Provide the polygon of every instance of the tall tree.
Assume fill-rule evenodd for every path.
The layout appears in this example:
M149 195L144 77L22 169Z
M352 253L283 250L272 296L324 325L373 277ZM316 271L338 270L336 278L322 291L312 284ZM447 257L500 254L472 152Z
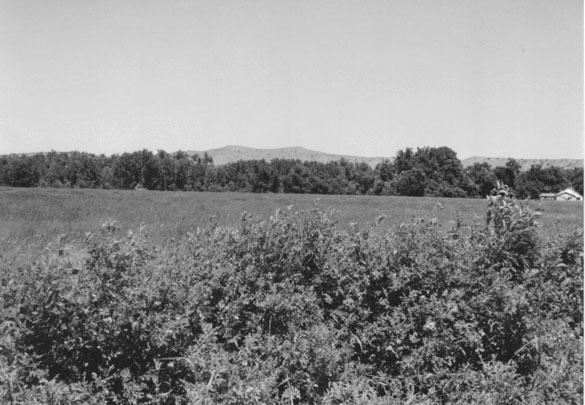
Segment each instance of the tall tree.
M509 187L516 190L516 180L521 172L521 166L516 159L510 158L504 166L497 166L494 170L495 175L497 179L501 181Z
M584 188L583 167L579 168L576 168L569 172L568 175L569 180L570 178L571 185L576 191L583 195L584 191Z
M424 172L419 168L414 168L414 169L403 171L399 174L394 182L394 187L398 195L407 196L425 196L425 190L426 178Z
M416 164L415 162L414 155L412 148L407 148L404 150L399 150L396 154L393 164L395 173L399 174L405 171L413 169Z
M158 150L156 156L160 178L159 185L160 190L176 190L176 186L174 182L175 166L175 161L173 156L163 150Z
M469 197L484 197L490 194L491 190L496 186L496 177L494 172L489 164L484 162L485 163L475 163L465 169L465 173L470 179L472 186Z
M390 160L386 159L384 159L381 163L377 164L375 170L376 174L381 181L384 182L392 180L394 177L394 166Z

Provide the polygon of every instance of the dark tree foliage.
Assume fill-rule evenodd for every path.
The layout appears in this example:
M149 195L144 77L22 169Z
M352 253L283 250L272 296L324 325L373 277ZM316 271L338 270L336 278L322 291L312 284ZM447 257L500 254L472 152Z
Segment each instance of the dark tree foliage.
M576 168L571 171L568 174L569 180L570 178L571 185L576 191L583 195L584 189L584 187L583 168Z
M551 167L543 169L541 165L534 165L527 171L519 174L516 180L516 191L519 197L524 198L538 198L539 194L544 192L551 193L555 193L562 189L571 185L568 173L563 169L556 167Z
M283 191L286 193L308 193L310 190L309 173L303 165L298 164L293 167L285 177L283 183Z
M176 190L175 177L176 167L176 163L172 156L163 150L158 150L156 157L158 161L159 171L160 178L162 186L162 190Z
M415 163L414 154L411 147L404 150L399 150L395 156L393 164L395 173L399 173L410 170L416 165Z
M141 184L142 180L142 172L141 161L137 153L123 153L116 161L113 169L114 181L114 185L116 188L129 189L135 188Z
M398 195L409 196L424 196L426 179L423 171L417 167L413 169L404 171L400 173L397 177L395 181L395 187Z
M386 174L385 177L395 179L390 188L399 195L422 196L464 197L468 195L464 190L470 188L461 163L454 151L447 147L423 147L414 152L410 148L397 152L393 165L393 173Z
M18 187L30 187L34 185L35 181L35 177L33 167L30 163L28 158L23 156L21 159L10 159L5 166L5 173L4 177L8 184Z
M510 188L515 189L516 187L516 179L521 171L521 166L516 160L511 158L504 166L497 166L494 170L496 177L505 184L507 184Z
M394 166L390 160L386 159L383 160L383 161L376 166L375 171L376 174L379 179L383 182L389 181L393 179L394 175Z
M469 197L484 197L488 195L494 187L496 180L496 176L490 165L487 163L474 163L473 165L465 169L465 173L468 177L472 186L468 193Z
M398 151L393 161L386 159L373 168L364 163L356 163L346 159L324 163L291 159L257 160L242 160L215 167L210 155L193 155L180 151L170 154L161 149L155 153L146 150L109 156L81 152L59 153L53 151L45 154L0 156L0 185L19 187L48 187L101 188L198 191L222 191L270 193L390 195L482 198L488 194L498 180L510 185L522 198L537 198L540 192L557 192L569 185L583 193L583 168L567 170L555 167L545 169L535 167L526 172L520 172L520 165L512 158L506 164L492 169L488 164L477 164L464 169L455 152L447 147L424 147L415 149L409 148Z

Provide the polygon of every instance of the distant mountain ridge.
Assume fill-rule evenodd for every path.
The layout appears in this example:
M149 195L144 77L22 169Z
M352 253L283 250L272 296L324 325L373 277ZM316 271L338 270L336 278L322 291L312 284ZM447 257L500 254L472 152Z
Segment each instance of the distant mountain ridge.
M252 148L242 146L230 145L225 147L203 151L186 151L191 155L196 153L200 155L206 153L213 158L213 162L217 165L221 165L238 161L239 160L265 160L269 162L274 159L297 159L303 161L315 161L321 163L325 163L333 161L337 161L343 158L353 163L365 163L369 165L373 168L385 158L383 157L367 157L333 154L311 150L301 147L289 147L269 149Z
M268 162L274 159L297 159L303 161L314 161L322 163L337 161L343 158L353 163L365 163L373 168L384 159L393 160L393 157L367 157L348 155L333 154L317 151L310 150L302 147L290 147L267 149L253 148L234 145L231 145L220 148L212 149L205 151L186 151L190 155L207 153L213 160L216 165L221 165L238 161L239 160L264 160ZM544 168L555 166L565 169L583 168L585 162L580 159L515 159L520 165L522 171L528 170L533 165L540 164ZM499 158L475 156L461 160L463 167L471 166L475 163L488 163L491 167L504 166L510 158Z

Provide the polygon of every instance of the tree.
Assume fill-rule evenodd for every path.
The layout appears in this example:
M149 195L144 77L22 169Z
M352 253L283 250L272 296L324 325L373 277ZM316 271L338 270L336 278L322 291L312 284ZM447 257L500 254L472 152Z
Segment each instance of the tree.
M394 168L394 173L399 174L405 171L411 170L415 166L414 155L412 148L407 148L404 150L399 150L396 154L393 164Z
M68 183L70 187L93 188L100 186L100 179L101 169L98 164L96 157L94 155L83 152L79 152L75 151L70 153L66 157L65 176L67 185Z
M374 186L375 180L375 175L373 170L370 166L365 163L359 163L355 164L355 168L353 178L349 179L356 182L358 189L357 191L361 194L365 194Z
M66 184L67 159L67 155L63 153L59 153L52 151L47 154L47 168L45 176L45 181L48 186L53 187L62 187Z
M8 186L9 185L8 173L10 161L8 156L4 155L0 157L0 185Z
M190 168L189 183L192 190L201 191L206 191L208 188L208 183L209 167L212 166L213 162L210 156L206 153L204 153L203 158L196 154L191 157L192 164Z
M402 151L398 151L393 164L396 181L390 189L395 189L399 195L423 195L461 197L466 195L464 190L467 186L462 164L453 150L447 147L423 147L414 152L409 147ZM414 185L415 180L420 182Z
M551 167L543 169L541 165L532 165L529 170L520 174L517 179L517 186L516 190L520 198L538 198L539 194L544 192L551 193L557 193L562 189L569 186L571 183L565 171L557 167Z
M108 189L112 188L112 187L114 183L114 177L112 168L110 166L106 166L101 170L100 177L100 183L102 188Z
M141 164L134 153L124 153L116 158L114 162L113 175L114 187L122 189L134 189L137 185L141 183Z
M484 162L485 163L475 163L464 170L472 184L472 189L469 193L471 197L486 197L494 187L496 183L496 177L494 172L489 164Z
M568 178L570 179L571 185L576 191L583 195L584 191L584 188L583 167L579 168L576 168L572 171L568 173Z
M309 182L309 174L305 168L305 167L300 164L296 164L290 171L284 179L282 184L284 193L307 193L310 191Z
M41 182L45 175L47 170L47 163L45 155L42 153L38 153L27 157L27 164L29 165L31 172L31 179L33 183L32 186L40 186Z
M403 171L399 174L394 182L394 187L398 195L407 196L424 196L425 191L426 179L424 172L419 168L414 168L414 169Z
M278 192L280 185L279 179L270 164L263 160L255 160L250 162L250 182L253 192Z
M376 166L375 171L379 179L383 182L389 181L393 179L394 177L394 166L391 161L387 159L383 159L382 162L377 165Z
M178 190L186 190L189 182L189 178L191 171L191 166L193 162L186 153L181 151L178 151L173 154L174 164L174 184Z
M553 167L548 167L542 170L541 175L541 180L544 186L543 192L558 192L563 189L570 186L571 182L569 178L568 173L560 167L552 166Z
M504 166L497 166L494 171L496 178L513 189L517 188L516 187L516 180L521 171L521 165L514 159L510 158Z
M516 180L516 190L518 197L523 198L537 198L544 188L544 186L541 179L542 175L542 165L532 165L530 169L525 172L520 174Z
M8 161L6 179L8 185L15 187L31 187L35 186L35 175L25 155L20 156L12 155Z
M158 165L159 173L161 177L159 184L161 190L176 190L176 186L174 182L175 172L175 159L168 153L163 150L158 150L156 156Z
M450 186L459 187L463 178L463 168L461 163L457 156L456 152L447 147L426 147L424 148L418 148L415 155L416 167L420 168L428 179L431 179L441 184L445 183Z

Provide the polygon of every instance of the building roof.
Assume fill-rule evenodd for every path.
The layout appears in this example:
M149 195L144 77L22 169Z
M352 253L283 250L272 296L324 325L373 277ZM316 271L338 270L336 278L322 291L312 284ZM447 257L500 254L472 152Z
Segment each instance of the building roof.
M563 195L569 195L577 199L583 199L583 196L578 192L571 187L569 187L557 193L541 193L539 194L539 198L556 198Z
M556 196L559 196L564 194L568 194L581 199L584 197L582 195L572 188L570 187L557 193Z

